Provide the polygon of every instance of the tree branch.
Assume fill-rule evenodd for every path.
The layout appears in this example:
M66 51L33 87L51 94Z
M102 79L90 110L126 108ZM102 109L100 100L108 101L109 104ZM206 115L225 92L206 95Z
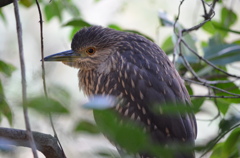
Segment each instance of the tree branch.
M35 140L37 150L38 150L43 153L43 155L47 158L65 158L63 152L59 146L57 139L52 136L51 135L38 132L32 132L34 140ZM5 144L8 145L19 146L28 147L30 148L31 146L28 139L27 132L24 130L9 128L1 128L0 126L0 137L4 138L8 140L9 140L9 144Z
M13 0L0 0L0 8L12 3L13 3Z
M30 143L34 158L38 158L37 152L36 150L36 146L34 142L33 136L31 130L28 114L27 103L27 96L26 79L25 69L24 54L23 48L22 33L22 28L20 18L18 5L18 1L16 0L14 0L14 10L16 22L16 27L18 40L19 52L20 65L21 69L22 87L22 93L23 111L24 119L26 128L27 136L29 143Z

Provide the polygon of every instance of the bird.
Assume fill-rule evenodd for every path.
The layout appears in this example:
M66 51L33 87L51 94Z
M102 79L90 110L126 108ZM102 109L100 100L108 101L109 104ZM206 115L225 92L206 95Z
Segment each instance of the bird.
M124 100L123 104L114 106L113 110L117 112L122 117L128 118L141 124L154 141L162 145L168 145L175 142L184 144L188 143L194 146L194 144L197 134L197 126L195 117L193 112L185 113L178 113L174 115L166 114L160 112L156 113L152 110L153 104L161 107L170 103L177 106L181 103L188 107L192 107L189 94L181 78L174 65L162 49L156 44L143 36L133 33L124 31L120 31L100 26L91 26L80 29L73 37L70 50L65 51L44 57L44 61L59 61L71 67L79 69L78 73L79 83L79 88L89 97L97 95L104 96L113 96ZM177 152L173 157L180 158L195 158L194 152L188 153ZM148 153L142 152L137 153L140 158L153 158L154 156Z

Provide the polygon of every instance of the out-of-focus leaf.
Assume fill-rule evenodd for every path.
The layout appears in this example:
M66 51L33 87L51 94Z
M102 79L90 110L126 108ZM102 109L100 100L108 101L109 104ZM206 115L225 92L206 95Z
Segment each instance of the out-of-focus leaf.
M225 115L227 112L230 106L231 102L230 102L225 99L219 98L218 100L217 98L218 108L219 109L221 113Z
M114 113L110 111L106 110L94 110L94 116L97 124L102 132L111 140L118 143L121 146L126 148L127 149L132 152L136 152L141 150L144 149L144 145L147 141L147 138L143 131L142 131L135 125L128 125L130 124L126 122L122 124L116 123L117 115Z
M224 27L229 27L235 23L237 19L237 15L232 11L234 10L230 10L226 8L222 8L221 13L221 25L222 23Z
M240 138L240 128L237 128L233 130L230 135L224 143L223 148L223 155L221 156L226 157L233 157L234 154L239 152ZM238 157L239 155L237 156L236 154L235 157Z
M240 40L235 40L237 41L231 42L234 44L240 45Z
M58 85L51 85L51 87L48 87L48 91L49 95L55 98L58 98L58 101L65 105L71 104L70 103L71 96L70 94L67 90L67 89Z
M38 112L45 114L54 113L65 114L69 113L68 109L62 105L62 104L57 101L53 99L49 98L48 99L42 96L38 97L30 99L29 98L28 104L27 104L29 108L31 108L37 111Z
M10 107L5 99L5 96L3 88L1 81L0 82L0 113L2 113L7 119L10 125L12 125L13 115L11 110Z
M1 152L5 152L9 153L14 152L14 151L16 147L14 145L18 146L17 145L16 142L15 142L12 140L1 137L0 140L0 150Z
M192 113L196 111L197 112L199 111L199 107L195 106L186 106L185 104L181 104L179 103L178 105L172 104L168 103L170 104L164 105L157 105L157 104L153 106L152 111L158 114L164 114L177 115L181 114Z
M173 157L174 152L179 151L179 150L183 151L190 150L185 147L185 149L181 143L181 146L180 146L176 144L176 146L163 147L153 143L150 139L149 135L146 134L140 126L130 120L124 120L126 119L120 120L123 122L121 123L117 122L120 121L117 114L112 111L108 110L94 110L94 115L96 122L100 129L106 137L108 137L111 141L116 143L124 149L129 152L133 154L140 151L145 152L151 153L157 157Z
M73 27L69 36L69 39L72 40L74 36L80 29L77 27Z
M215 21L210 21L206 23L202 26L202 29L211 34L212 35L216 32L215 28L213 24L214 23L218 23Z
M112 96L102 96L96 95L90 98L88 103L84 104L83 107L89 109L108 109L113 107L117 101L116 99L117 99L116 97Z
M160 22L162 26L168 26L172 27L174 25L174 21L172 20L171 19L169 15L165 12L161 10L158 12L158 15Z
M233 30L226 27L221 26L217 24L213 24L213 25L215 28L216 29L223 31L229 32L233 33L240 34L240 31Z
M199 112L201 107L203 104L205 100L205 98L193 98L195 99L191 99L192 105L194 107L193 110L194 108L194 113L195 113Z
M191 86L187 84L186 87L189 93L189 95L193 95L193 91Z
M119 156L119 152L118 154L115 150L115 152L113 151L109 151L109 148L108 150L104 149L101 150L95 154L99 156L99 157L106 158L122 158Z
M204 58L208 59L210 61L214 64L219 65L225 65L233 62L238 61L240 60L240 45L232 44L223 44L221 45L212 45L206 48L204 48Z
M122 28L119 26L115 24L111 24L107 26L109 27L108 28L114 29L120 31L122 31Z
M6 76L10 77L13 71L17 70L16 69L13 65L5 62L1 60L0 61L0 72L4 73Z
M240 117L235 115L232 116L228 119L222 119L220 123L219 124L219 128L222 132L226 131L230 131L230 129L234 126L238 124L240 124Z
M0 9L0 16L5 23L6 23L6 19L4 14L1 8Z
M164 51L166 54L172 54L174 51L174 45L172 41L172 37L170 36L168 37L167 38L163 43L161 47Z
M217 87L225 90L231 92L231 93L240 94L240 90L238 86L237 86L232 82L228 82L230 83L218 84L216 85ZM229 102L229 104L232 103L240 103L240 99L238 98L225 98L225 100L224 98L225 102ZM232 95L223 92L217 91L216 90L216 95L223 96L230 96Z
M84 132L92 134L99 134L100 132L97 126L94 124L88 121L82 121L78 122L75 128L75 131L80 132Z
M223 145L225 144L221 143L217 143L219 144L215 145L212 153L210 157L211 158L218 158L222 157Z
M32 0L22 0L20 1L19 2L19 3L26 7L28 7L33 6L31 5L35 2Z
M92 25L87 22L81 19L75 19L73 20L72 20L63 25L64 26L69 26L78 27L79 29L84 27L88 27Z
M62 21L62 14L63 8L62 8L60 4L59 6L59 2L53 1L50 2L52 3L47 4L44 9L45 14L46 16L46 20L49 21L54 17L56 17L54 16L58 17L59 20Z

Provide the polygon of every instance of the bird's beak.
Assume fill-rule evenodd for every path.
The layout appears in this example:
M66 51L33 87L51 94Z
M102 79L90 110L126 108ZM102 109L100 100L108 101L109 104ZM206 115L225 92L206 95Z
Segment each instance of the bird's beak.
M68 61L72 62L76 60L76 59L80 57L80 54L76 53L72 50L67 50L69 51L66 51L58 53L48 56L44 58L44 61L60 61L64 62Z

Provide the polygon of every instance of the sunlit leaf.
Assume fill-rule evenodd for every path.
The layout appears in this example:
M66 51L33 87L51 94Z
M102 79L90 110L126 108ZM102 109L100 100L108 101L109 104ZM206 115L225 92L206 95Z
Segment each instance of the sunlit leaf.
M88 121L83 121L83 120L79 122L78 122L75 128L75 131L80 132L84 132L92 134L99 134L100 132L97 126L94 124Z
M201 28L212 35L216 32L216 30L213 24L214 21L210 21L206 23L201 27Z
M29 99L28 103L28 107L33 109L37 111L38 112L49 115L49 112L54 113L65 114L69 113L68 109L62 105L62 104L55 100L50 98L47 99L47 98L41 96L39 97L34 98L30 99Z
M32 0L23 0L19 1L19 3L26 7L28 7L32 6L33 3L34 5L34 1Z
M14 66L11 64L5 62L1 60L0 61L0 72L4 73L4 74L9 77L12 75L12 71L13 73L16 69L15 66Z

